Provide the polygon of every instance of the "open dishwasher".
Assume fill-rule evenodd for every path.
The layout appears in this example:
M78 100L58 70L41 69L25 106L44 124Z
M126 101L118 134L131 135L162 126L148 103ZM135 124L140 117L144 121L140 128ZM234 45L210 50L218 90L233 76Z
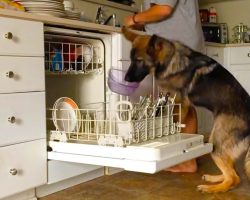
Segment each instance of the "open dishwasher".
M121 34L116 33L112 34L74 30L50 27L45 27L45 53L47 120L48 146L48 159L62 161L120 168L130 171L153 173L182 162L212 152L212 144L204 143L202 134L181 134L181 120L180 105L174 102L174 97L169 97L165 104L159 107L151 103L147 105L148 96L141 97L139 104L130 101L129 97L116 94L109 89L107 82L111 66L115 66L122 70L126 70L129 64L129 59L124 54L129 55L130 47L128 43ZM143 88L152 79L147 79L136 90L141 92ZM140 92L134 92L138 96Z

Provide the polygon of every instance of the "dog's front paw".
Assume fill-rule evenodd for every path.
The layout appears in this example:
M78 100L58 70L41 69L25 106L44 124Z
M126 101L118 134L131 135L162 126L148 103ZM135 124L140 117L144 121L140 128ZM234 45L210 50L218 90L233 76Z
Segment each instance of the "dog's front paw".
M225 192L229 190L233 187L232 183L222 182L223 183L212 185L201 185L197 186L197 190L201 192L208 193L212 193Z
M197 191L205 193L211 193L210 189L209 191L210 186L208 185L198 185L197 187Z

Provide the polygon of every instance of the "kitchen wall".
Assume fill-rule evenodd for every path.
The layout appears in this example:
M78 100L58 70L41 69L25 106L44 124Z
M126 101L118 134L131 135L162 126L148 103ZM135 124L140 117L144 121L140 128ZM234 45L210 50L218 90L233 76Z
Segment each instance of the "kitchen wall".
M218 22L220 23L224 23L224 22L228 24L229 36L230 42L232 39L233 32L232 28L242 22L250 28L250 0L225 0L221 1L217 0L200 0L199 3L200 4L200 8L208 8L212 6L216 8L218 17Z
M224 1L218 0L199 0L200 8L208 8L212 6L216 8L218 17L218 22L223 23L227 23L229 31L229 36L230 42L232 39L233 32L232 28L242 22L243 23L250 27L250 0L222 0ZM74 3L76 9L84 12L86 20L94 21L96 16L97 9L99 5L98 3L93 3L82 0L72 0ZM133 14L133 11L129 10L123 10L107 6L105 6L105 16L106 18L115 13L120 24L122 25L124 16ZM135 0L135 6L139 11L141 8L142 3L143 5L143 0Z
M100 5L99 3L88 2L83 0L71 0L74 4L75 9L79 11L83 11L86 19L93 22L95 20L96 16L97 10ZM114 13L116 14L117 18L121 25L123 23L123 19L125 16L133 14L133 11L125 10L123 10L107 6L105 6L104 10L105 18L107 18ZM136 0L136 2L137 4L138 0ZM136 6L138 4L134 5Z

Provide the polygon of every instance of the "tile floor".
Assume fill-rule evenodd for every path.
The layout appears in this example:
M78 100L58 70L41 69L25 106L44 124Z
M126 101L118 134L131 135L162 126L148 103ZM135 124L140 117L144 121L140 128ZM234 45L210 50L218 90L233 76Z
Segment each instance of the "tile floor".
M241 162L237 163L237 168L242 178L240 186L226 193L212 194L204 194L196 191L196 186L203 183L201 176L205 173L218 174L218 170L213 163L209 156L205 156L199 159L199 171L193 174L173 173L162 171L156 174L148 174L129 172L122 172L110 176L106 176L84 183L50 195L39 199L40 200L250 200L250 181L248 181L243 171Z

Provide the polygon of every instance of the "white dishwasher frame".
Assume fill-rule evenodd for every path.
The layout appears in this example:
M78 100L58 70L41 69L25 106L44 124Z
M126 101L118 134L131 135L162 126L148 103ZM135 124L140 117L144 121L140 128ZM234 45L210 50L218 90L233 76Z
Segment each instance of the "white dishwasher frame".
M48 153L48 159L69 162L96 165L121 168L125 170L139 172L150 173L154 173L163 169L174 165L203 155L212 152L212 144L204 143L204 138L202 135L194 134L175 134L152 140L124 147L102 146L95 144L70 143L50 141L48 144L52 149ZM85 37L98 38L103 42L105 50L105 62L104 81L107 79L107 72L110 67L122 60L128 61L129 49L130 44L126 43L126 40L118 33L109 34L88 32L57 28L49 27L45 27L45 31L49 32L74 35L81 37ZM100 95L98 100L109 102L110 91L108 91L107 83L104 82L105 93ZM124 58L122 54L127 54ZM123 99L118 96L117 99ZM124 49L125 45L128 49ZM127 64L123 67L126 68Z

